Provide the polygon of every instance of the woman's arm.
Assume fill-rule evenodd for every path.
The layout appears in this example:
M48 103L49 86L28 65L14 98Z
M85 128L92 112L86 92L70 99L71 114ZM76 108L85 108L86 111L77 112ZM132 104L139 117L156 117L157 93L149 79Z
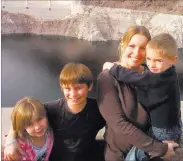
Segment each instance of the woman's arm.
M99 108L100 111L107 123L116 133L121 134L126 137L124 138L117 138L120 139L125 139L129 141L129 144L131 144L147 152L152 156L154 157L158 156L162 156L166 153L168 148L167 144L154 140L132 124L128 121L123 110L121 106L117 89L115 86L113 81L109 74L104 72L99 75L98 80L98 91L97 96Z

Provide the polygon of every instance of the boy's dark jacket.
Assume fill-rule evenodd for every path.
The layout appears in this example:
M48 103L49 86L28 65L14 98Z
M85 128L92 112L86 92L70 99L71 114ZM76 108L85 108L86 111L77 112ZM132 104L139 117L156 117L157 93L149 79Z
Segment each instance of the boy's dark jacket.
M145 109L149 112L152 126L154 126L160 128L171 128L175 126L180 125L181 112L180 107L180 94L178 78L176 71L175 66L170 67L170 68L163 72L159 73L154 73L150 72L146 65L143 65L145 70L143 73L139 73L125 68L120 65L114 65L110 70L110 74L112 74L118 81L122 81L126 83L132 84L137 87L137 90L138 100Z
M49 160L52 161L99 161L96 159L100 159L100 148L95 139L98 132L101 128L105 126L105 122L100 113L97 104L96 99L91 98L87 98L87 103L84 109L80 112L76 114L72 113L68 108L66 99L60 97L60 99L48 102L44 104L47 112L49 123L53 130L54 136L54 142L51 154Z

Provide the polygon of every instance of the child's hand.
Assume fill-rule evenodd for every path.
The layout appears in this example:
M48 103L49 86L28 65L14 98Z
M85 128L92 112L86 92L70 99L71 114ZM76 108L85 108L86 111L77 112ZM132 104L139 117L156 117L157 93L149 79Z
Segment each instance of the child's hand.
M114 65L114 63L110 62L105 62L103 66L103 70L108 70L106 69L110 70Z
M4 159L7 161L20 161L21 159L21 157L25 152L22 150L17 142L14 143L4 148Z

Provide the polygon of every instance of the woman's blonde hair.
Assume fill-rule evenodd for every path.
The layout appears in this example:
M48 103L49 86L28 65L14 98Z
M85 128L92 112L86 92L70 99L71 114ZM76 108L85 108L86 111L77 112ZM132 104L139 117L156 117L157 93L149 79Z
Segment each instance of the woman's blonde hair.
M151 36L149 31L146 27L137 25L132 25L134 26L130 26L120 39L120 41L118 49L119 59L121 59L121 57L124 51L128 45L131 39L134 35L139 34L144 36L149 40L147 41L151 40Z
M17 135L21 137L25 137L27 134L25 130L25 127L30 125L32 121L33 118L37 119L40 118L45 118L46 116L46 112L44 107L38 100L28 97L26 97L18 101L13 109L13 111L11 115L11 118L13 129L16 133Z

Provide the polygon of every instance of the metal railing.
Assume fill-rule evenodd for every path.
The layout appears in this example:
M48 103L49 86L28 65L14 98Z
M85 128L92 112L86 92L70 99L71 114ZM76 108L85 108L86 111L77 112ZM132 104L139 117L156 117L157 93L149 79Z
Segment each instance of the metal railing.
M31 8L29 6L29 0L25 0L25 8L27 9ZM2 8L6 8L6 0L2 0L1 2L2 4ZM48 10L51 10L52 4L52 0L50 0L48 1L49 5Z

